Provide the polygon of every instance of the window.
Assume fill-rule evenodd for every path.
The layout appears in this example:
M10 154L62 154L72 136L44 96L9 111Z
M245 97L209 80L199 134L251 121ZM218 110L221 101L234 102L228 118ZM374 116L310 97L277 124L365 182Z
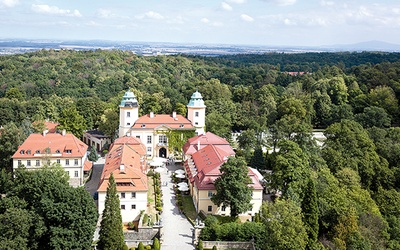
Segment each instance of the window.
M67 154L71 154L72 152L73 151L69 149L67 150L66 151Z
M153 136L149 135L147 137L147 144L151 144L152 142L152 137Z
M21 166L22 165L21 160L18 160L18 166Z
M195 117L199 117L199 112L195 112Z
M212 212L212 206L208 206L208 210L207 208L208 212Z
M27 160L27 166L31 166L31 160Z
M36 166L40 166L40 160L36 160L36 165L35 163Z
M141 139L141 136L139 135L135 137L138 139Z
M31 154L31 150L27 150L27 154Z
M68 167L69 163L69 159L66 159L65 161L65 165L67 165Z
M121 205L121 210L125 210L125 205Z
M130 112L127 112L127 117L130 117Z
M167 144L165 143L167 143L167 139L166 135L159 135L159 143Z
M127 126L130 126L132 124L128 123L127 122Z
M195 125L198 125L198 122L195 122Z
M208 197L212 197L213 193L212 191L208 191Z
M74 165L78 165L78 159L74 159Z
M50 154L51 152L50 148L48 146L46 149L45 147L44 153L46 154Z
M25 152L24 150L21 150L20 153L21 154L23 155Z
M136 205L134 204L132 204L131 207L131 209L136 209Z
M121 199L124 199L125 197L125 193L121 193Z
M36 150L35 152L36 154L40 154L40 150Z
M69 173L69 171L66 171L67 175L70 176Z
M60 152L60 150L57 149L56 152L58 155Z
M134 192L131 193L131 198L136 198L136 193Z
M60 159L57 159L56 161L59 165L60 163Z
M221 210L224 212L226 211L226 206L222 206Z
M74 177L79 177L79 172L78 171L74 171Z
M147 147L147 152L151 153L152 151L152 147Z

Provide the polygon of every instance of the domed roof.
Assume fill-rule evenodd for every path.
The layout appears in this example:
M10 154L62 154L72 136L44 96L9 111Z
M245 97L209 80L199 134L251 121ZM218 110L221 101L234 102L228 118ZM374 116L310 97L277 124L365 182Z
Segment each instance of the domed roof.
M137 107L138 105L137 99L136 98L133 92L129 91L126 91L124 95L122 100L120 104L120 107Z
M197 90L196 92L193 93L189 102L187 106L188 107L205 107L204 102L202 98L201 92L200 94Z

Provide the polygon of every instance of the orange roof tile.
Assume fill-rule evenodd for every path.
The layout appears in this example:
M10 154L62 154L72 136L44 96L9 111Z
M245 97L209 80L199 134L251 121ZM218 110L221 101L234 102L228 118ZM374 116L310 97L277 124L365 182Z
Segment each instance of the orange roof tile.
M93 165L93 162L92 162L88 160L86 160L84 164L84 171L90 171Z
M43 134L31 134L23 143L14 154L12 158L36 158L34 157L42 158L44 153L46 155L45 149L50 148L50 154L60 154L61 156L56 157L82 157L86 154L88 146L72 134L68 134L62 135L57 133L51 134L41 135Z
M204 148L207 145L213 144L214 145L225 149L225 151L229 152L234 155L234 152L228 141L223 138L216 135L210 132L206 132L208 133L200 135L191 138L184 144L183 148L183 152L186 154L192 155L193 154L200 149Z
M138 139L131 137L123 137L117 139L111 146L108 154L107 155L98 190L100 192L105 192L107 188L109 176L113 173L117 186L118 192L124 191L128 191L132 192L137 191L144 191L148 190L147 177L145 173L145 154L146 152L145 147Z
M172 129L194 129L194 128L190 121L186 118L181 115L176 114L175 119L172 115L162 114L154 114L153 118L150 114L143 116L142 116L138 118L138 119L132 127L132 129L138 129L149 128L153 129L158 127L164 125Z

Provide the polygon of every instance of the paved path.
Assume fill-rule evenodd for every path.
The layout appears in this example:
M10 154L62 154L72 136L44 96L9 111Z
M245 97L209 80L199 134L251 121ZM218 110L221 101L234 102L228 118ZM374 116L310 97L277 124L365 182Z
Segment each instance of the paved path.
M179 168L183 167L177 164L175 165L167 165L168 173L164 170L161 175L163 198L164 203L162 216L164 228L164 233L162 247L160 247L164 250L192 250L196 248L192 244L193 226L189 222L184 215L180 214L180 213L175 201L175 196L173 188L173 184L170 176L172 172ZM167 182L167 186L164 184Z

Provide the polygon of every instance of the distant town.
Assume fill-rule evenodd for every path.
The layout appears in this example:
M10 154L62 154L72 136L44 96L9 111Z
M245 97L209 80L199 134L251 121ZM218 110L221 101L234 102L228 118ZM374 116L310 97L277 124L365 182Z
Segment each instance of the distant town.
M14 54L30 52L36 51L42 49L57 49L72 50L94 50L98 49L105 50L118 50L131 51L136 54L146 56L183 54L188 55L217 56L239 54L252 54L277 53L293 53L316 52L362 51L373 51L400 52L400 45L374 41L354 44L342 45L335 45L311 47L307 46L290 46L242 45L212 44L179 44L175 43L135 42L111 41L96 40L80 41L46 40L10 39L0 39L0 55Z

